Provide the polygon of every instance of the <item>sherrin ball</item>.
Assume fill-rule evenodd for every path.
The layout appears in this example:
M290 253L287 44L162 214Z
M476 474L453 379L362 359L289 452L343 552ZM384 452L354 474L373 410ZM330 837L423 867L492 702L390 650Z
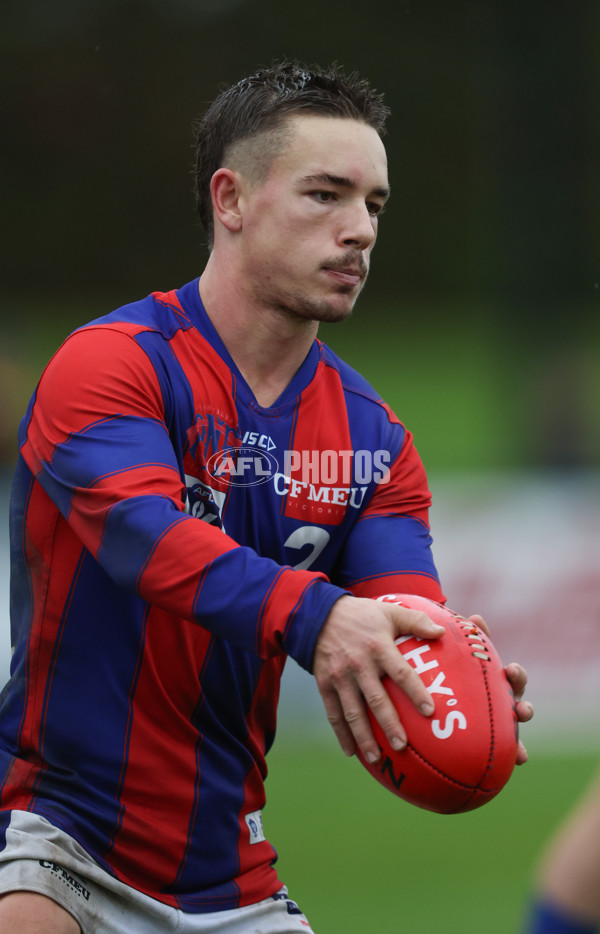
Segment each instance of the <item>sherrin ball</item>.
M447 631L438 639L427 640L408 634L395 640L399 651L420 676L435 705L432 717L423 716L399 687L386 675L383 683L398 712L407 734L407 746L401 751L394 751L369 709L369 719L382 754L376 763L370 765L359 752L359 759L373 777L398 797L421 808L444 814L460 813L478 808L494 798L508 782L516 762L518 739L518 724L513 693L500 658L489 637L473 622L426 598L407 594L386 594L376 599L424 612Z

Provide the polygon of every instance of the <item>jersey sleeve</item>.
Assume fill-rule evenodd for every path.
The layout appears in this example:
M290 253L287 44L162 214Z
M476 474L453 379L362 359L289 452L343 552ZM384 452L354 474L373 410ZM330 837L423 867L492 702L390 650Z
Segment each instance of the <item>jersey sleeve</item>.
M333 579L341 586L362 597L376 597L386 593L411 593L427 597L441 603L445 602L431 548L432 542L428 519L431 497L424 467L414 445L411 433L399 425L403 433L403 439L399 453L382 481L378 483L366 508L350 533Z
M130 332L113 326L86 327L70 336L47 366L21 428L20 452L30 470L79 539L116 583L177 617L195 620L212 632L262 657L286 652L309 669L317 635L333 603L345 592L321 574L284 567L236 542L221 531L185 513L185 492L175 448L166 425L162 391L151 361Z

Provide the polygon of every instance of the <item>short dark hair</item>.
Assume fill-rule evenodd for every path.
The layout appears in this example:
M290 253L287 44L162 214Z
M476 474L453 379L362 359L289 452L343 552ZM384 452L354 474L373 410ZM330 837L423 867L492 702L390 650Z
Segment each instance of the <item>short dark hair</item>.
M383 103L383 95L372 89L367 81L354 73L346 75L336 62L325 68L309 67L297 61L277 61L221 92L197 124L195 134L196 161L195 176L195 193L197 210L211 246L214 235L210 182L213 175L231 155L233 147L240 142L269 135L268 152L263 148L255 161L265 175L277 150L285 139L284 128L287 117L301 113L352 118L370 125L382 136L385 132L385 123L390 111Z

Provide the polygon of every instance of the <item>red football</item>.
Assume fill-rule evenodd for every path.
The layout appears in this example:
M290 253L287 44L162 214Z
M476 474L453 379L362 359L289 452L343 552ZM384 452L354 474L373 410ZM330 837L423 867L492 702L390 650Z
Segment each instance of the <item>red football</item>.
M516 762L518 727L514 698L501 661L489 637L475 624L427 598L402 594L381 595L378 600L422 611L447 630L440 639L425 640L408 634L396 640L398 649L419 674L435 703L435 710L431 718L421 715L402 690L387 675L383 680L407 733L408 744L400 753L393 750L376 720L369 711L370 722L383 754L373 766L359 756L363 765L381 784L404 800L427 810L448 814L472 810L491 800L507 783Z

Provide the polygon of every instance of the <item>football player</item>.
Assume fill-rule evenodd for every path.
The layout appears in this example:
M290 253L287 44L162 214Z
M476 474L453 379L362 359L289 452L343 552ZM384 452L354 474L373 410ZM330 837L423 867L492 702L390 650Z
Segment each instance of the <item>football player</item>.
M407 591L444 601L430 547L428 483L410 433L368 383L317 339L318 323L347 320L365 283L389 187L383 132L388 108L364 80L335 68L320 70L285 61L252 75L220 94L198 125L196 190L199 213L208 233L209 257L201 276L170 292L156 292L75 330L47 365L22 424L11 508L13 665L0 716L0 925L23 934L123 934L174 931L195 934L308 931L310 925L282 886L262 820L267 753L273 742L281 674L287 655L314 674L341 749L375 761L379 754L366 713L368 704L396 749L407 737L380 679L387 674L401 686L425 718L432 713L431 697L393 642L403 632L431 638L443 633L426 615L370 599L383 592ZM518 665L508 668L522 721L531 717L531 707L520 700L527 676Z

